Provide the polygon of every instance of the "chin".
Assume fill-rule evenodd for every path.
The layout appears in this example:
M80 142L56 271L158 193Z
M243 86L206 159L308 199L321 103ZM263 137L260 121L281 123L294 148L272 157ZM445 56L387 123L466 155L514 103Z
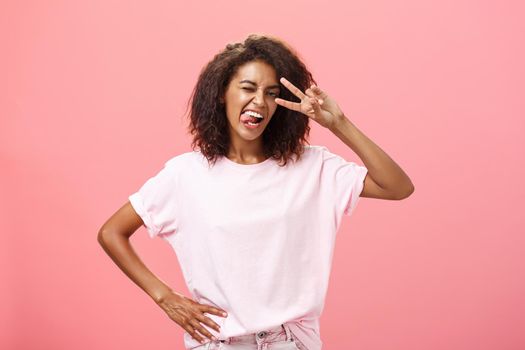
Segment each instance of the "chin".
M245 135L246 134L240 135L242 139L246 140L247 141L253 141L261 137L262 135L262 133L257 133L259 134Z
M247 130L243 125L239 124L238 128L238 133L243 139L250 140L254 140L260 137L263 133L267 125L263 125L259 126L257 130Z

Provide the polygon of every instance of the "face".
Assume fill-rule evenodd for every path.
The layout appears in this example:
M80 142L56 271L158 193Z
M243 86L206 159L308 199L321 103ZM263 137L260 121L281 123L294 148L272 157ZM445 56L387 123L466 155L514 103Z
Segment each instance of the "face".
M274 101L279 94L279 84L274 68L268 64L259 60L248 62L239 67L236 73L232 78L224 94L224 100L227 117L229 124L230 137L240 139L246 141L251 141L259 138L270 121L278 105ZM257 120L257 124L251 126L250 121Z

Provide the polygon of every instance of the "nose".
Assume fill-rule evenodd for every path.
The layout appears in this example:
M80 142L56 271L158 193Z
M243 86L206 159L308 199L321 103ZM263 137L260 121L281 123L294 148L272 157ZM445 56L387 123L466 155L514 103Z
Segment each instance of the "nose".
M264 103L264 92L260 89L258 89L257 92L256 92L253 100L255 104L259 105L263 105Z

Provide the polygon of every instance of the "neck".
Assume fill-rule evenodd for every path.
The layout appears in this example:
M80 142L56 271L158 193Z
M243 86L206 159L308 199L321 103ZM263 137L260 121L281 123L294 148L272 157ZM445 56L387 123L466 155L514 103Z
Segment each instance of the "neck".
M263 153L262 138L257 139L252 141L242 140L231 140L230 146L229 148L227 157L231 160L243 164L250 164L259 163L267 159Z

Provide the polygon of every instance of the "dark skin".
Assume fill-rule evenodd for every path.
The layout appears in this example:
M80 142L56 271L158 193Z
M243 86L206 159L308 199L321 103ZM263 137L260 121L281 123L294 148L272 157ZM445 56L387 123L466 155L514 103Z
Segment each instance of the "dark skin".
M225 310L197 303L193 300L173 291L147 268L134 251L129 241L132 234L143 225L143 221L128 201L124 206L115 213L103 226L100 230L98 240L106 252L125 274L149 295L167 314L174 321L189 333L193 338L202 343L206 342L205 337L214 340L213 336L201 323L219 332L219 325L203 314L208 313L223 317L228 317L222 314ZM247 161L261 153L262 144L261 131L257 133L246 130L239 122L239 116L242 109L247 108L262 111L267 119L264 124L268 123L277 107L274 101L274 97L278 92L278 84L274 68L265 63L257 60L246 63L240 67L230 83L222 100L225 105L232 141L229 154L234 160Z
M128 202L107 220L98 233L98 241L106 252L122 271L152 298L166 313L174 321L200 343L206 343L205 337L216 340L213 336L202 324L219 332L219 325L204 314L206 313L227 318L225 310L198 303L174 291L150 271L135 252L129 240L135 231L145 223ZM406 198L414 191L414 187L406 173L378 146L358 129L344 114L334 100L318 87L312 84L304 93L284 78L279 81L302 101L298 103L276 98L274 103L302 113L333 132L338 137L361 158L369 170L364 182L364 187L360 196L381 199L398 200ZM251 100L264 101L263 97L258 98L256 94L246 97L238 92L227 99L234 110L232 120L236 121L240 107L253 106L264 111L263 104L256 104ZM258 66L259 70L265 67L259 63L252 63L245 68ZM255 75L251 80L266 79L266 76ZM252 73L252 70L247 70L245 74ZM273 114L274 109L268 115Z
M135 211L129 201L109 218L99 231L98 236L98 241L105 251L123 272L152 298L158 306L164 310L170 319L174 321L191 335L195 339L201 343L205 343L207 338L215 340L213 336L202 324L219 332L220 326L204 314L212 314L223 317L227 316L226 311L209 305L200 304L191 299L174 291L150 271L141 260L132 247L129 240L133 233L144 224L142 219Z
M300 112L319 123L323 127L327 128L359 156L368 170L360 196L364 197L389 200L399 200L407 198L414 192L414 186L408 176L398 164L384 151L361 131L347 118L334 99L316 85L306 89L304 93L285 78L281 77L280 82L298 98L301 102L292 102L279 98L275 98L275 103L292 110Z

